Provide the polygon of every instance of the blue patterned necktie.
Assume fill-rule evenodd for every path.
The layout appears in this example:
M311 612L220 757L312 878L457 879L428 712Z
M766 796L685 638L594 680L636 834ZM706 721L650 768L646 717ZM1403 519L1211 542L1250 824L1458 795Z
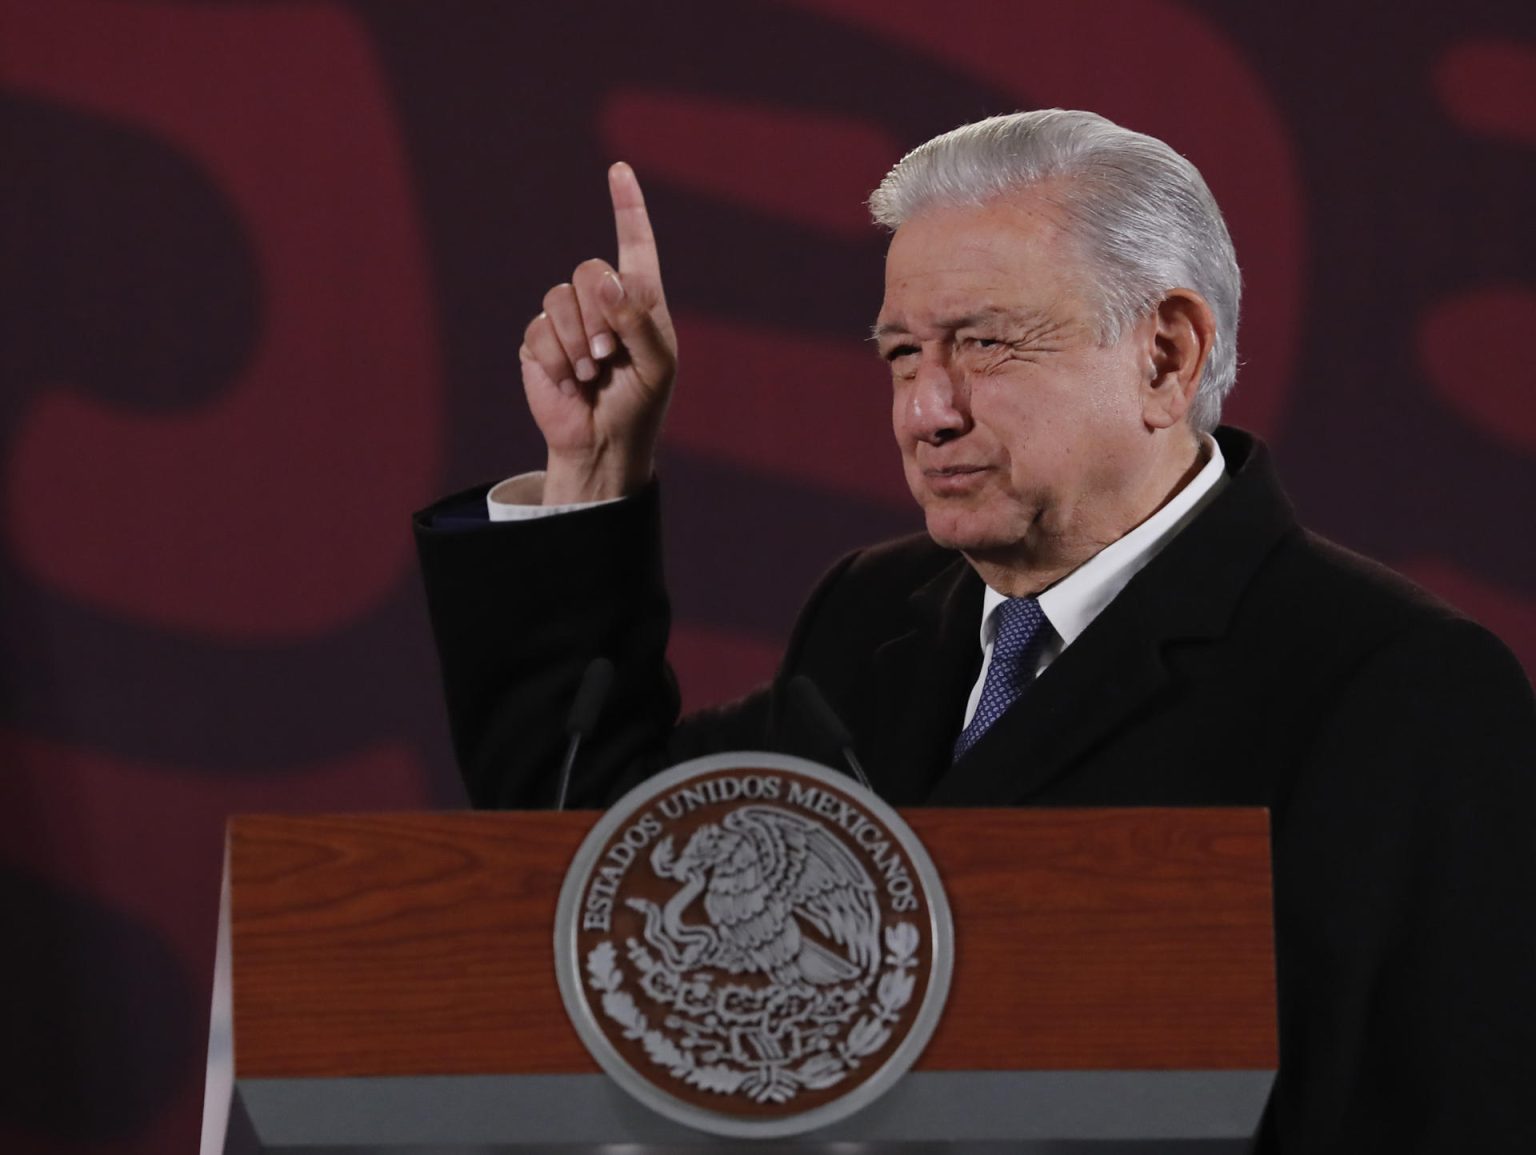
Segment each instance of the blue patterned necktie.
M997 625L990 664L975 713L954 744L954 760L958 761L1008 709L1023 695L1034 677L1041 650L1050 634L1049 624L1035 597L1010 599L1000 604L996 612Z

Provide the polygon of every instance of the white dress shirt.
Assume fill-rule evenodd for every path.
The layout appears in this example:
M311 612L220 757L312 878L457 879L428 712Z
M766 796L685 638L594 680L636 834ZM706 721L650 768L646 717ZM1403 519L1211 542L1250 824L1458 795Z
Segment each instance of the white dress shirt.
M522 474L498 483L487 492L487 510L490 521L510 521L529 520L593 507L624 499L618 498L589 502L545 506L541 502L545 474L541 470Z

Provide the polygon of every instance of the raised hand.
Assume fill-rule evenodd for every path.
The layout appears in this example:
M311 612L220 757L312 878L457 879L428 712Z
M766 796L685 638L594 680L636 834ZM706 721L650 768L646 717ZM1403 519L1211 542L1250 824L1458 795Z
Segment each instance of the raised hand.
M598 258L585 261L576 268L570 281L551 288L543 300L543 311L528 324L520 354L523 382L529 406L549 448L543 503L558 504L623 496L643 486L653 474L656 443L676 372L676 336L664 297L655 239L634 170L622 162L612 165L608 174L618 242L618 270Z

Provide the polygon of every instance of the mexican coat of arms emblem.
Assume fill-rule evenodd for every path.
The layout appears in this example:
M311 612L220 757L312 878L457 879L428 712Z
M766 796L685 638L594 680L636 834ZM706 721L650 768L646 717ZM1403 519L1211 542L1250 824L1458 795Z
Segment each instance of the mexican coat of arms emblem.
M829 1124L872 1102L911 1065L935 1026L948 985L952 956L950 920L938 877L921 845L893 810L844 775L809 762L777 755L742 753L687 762L645 783L603 816L577 854L561 895L556 934L556 961L562 993L578 1032L601 1066L638 1099L677 1121L718 1134L764 1137L796 1134Z

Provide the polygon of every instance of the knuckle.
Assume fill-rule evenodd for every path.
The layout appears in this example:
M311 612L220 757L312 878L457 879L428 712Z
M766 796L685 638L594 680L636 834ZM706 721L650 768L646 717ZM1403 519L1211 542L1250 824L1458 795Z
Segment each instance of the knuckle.
M563 359L564 354L556 334L546 325L527 335L526 344L534 357L547 365L553 361Z
M572 298L574 293L573 286L568 282L562 282L549 289L543 299L545 314L555 311Z

